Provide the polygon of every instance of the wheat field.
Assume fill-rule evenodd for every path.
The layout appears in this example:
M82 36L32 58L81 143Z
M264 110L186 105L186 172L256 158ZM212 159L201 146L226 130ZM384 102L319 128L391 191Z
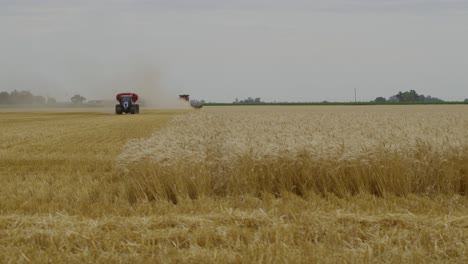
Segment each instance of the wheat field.
M117 116L102 112L0 112L0 177L2 185L0 195L0 262L83 262L87 263L136 262L165 263L169 262L342 263L382 262L399 263L466 263L468 257L468 106L427 106L206 107L198 111L147 111L140 115Z

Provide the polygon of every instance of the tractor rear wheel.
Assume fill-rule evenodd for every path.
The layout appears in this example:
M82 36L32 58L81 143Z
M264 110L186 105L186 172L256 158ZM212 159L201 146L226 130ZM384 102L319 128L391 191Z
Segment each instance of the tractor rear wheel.
M136 112L136 107L132 106L131 108L130 106L130 112L131 114L135 114Z
M139 114L140 113L139 108L139 104L137 104L135 105L136 109L136 114Z
M120 105L116 105L115 109L115 113L121 115L123 111L122 107Z

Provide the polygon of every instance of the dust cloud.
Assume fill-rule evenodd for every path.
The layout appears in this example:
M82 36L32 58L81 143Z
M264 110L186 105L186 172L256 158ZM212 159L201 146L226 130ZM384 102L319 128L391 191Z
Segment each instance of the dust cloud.
M109 56L103 60L93 60L92 58L83 56L81 59L67 58L66 62L56 61L54 57L44 58L44 67L37 69L30 67L16 67L12 65L4 70L0 77L0 91L26 90L36 95L55 98L60 102L70 102L70 98L76 94L83 96L89 101L100 101L109 106L116 104L115 95L119 93L130 92L139 94L139 102L144 108L163 109L190 109L190 103L179 99L179 93L184 93L183 89L177 91L163 85L161 79L162 74L156 63L135 59L110 58Z
M130 63L126 65L127 68L122 75L115 74L113 80L103 87L108 87L107 91L112 91L112 96L118 93L127 92L133 92L139 94L139 103L146 108L159 109L190 109L191 107L189 102L179 99L179 95L173 91L165 89L162 87L160 79L160 74L156 66L150 64L139 62L138 64Z
M190 93L183 84L176 84L168 78L167 70L170 59L163 60L160 55L166 51L159 47L158 35L154 31L152 21L115 9L111 12L107 7L98 5L90 9L85 5L67 5L58 3L50 6L31 3L27 5L13 5L5 15L0 14L0 18L4 19L4 23L0 23L0 34L2 38L2 49L0 49L0 91L29 91L35 95L54 98L60 103L71 103L70 98L78 93L88 101L102 101L107 106L116 105L115 95L124 92L133 92L139 95L139 103L145 108L170 109L185 109L190 107L188 102L179 100L179 94ZM28 25L23 21L26 17L30 21ZM60 7L61 12L55 12ZM16 25L14 28L7 25Z

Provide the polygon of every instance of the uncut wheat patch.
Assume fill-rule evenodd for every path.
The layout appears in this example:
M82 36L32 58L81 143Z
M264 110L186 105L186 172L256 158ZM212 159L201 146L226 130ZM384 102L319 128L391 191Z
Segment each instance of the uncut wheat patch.
M129 192L130 199L168 199L174 202L181 198L195 198L207 196L272 193L276 195L286 192L292 192L302 196L309 192L325 194L332 193L343 196L366 192L381 196L387 194L405 195L412 193L435 195L440 194L455 194L466 195L468 165L468 109L463 106L404 106L398 107L367 106L363 107L261 107L209 108L175 118L170 125L146 140L136 140L129 143L118 158L118 164L126 168L134 166Z

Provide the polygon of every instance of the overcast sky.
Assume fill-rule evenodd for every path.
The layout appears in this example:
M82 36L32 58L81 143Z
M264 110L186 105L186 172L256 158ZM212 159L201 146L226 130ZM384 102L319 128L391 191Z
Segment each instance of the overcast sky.
M157 1L132 0L73 1L51 0L0 0L0 90L29 90L37 94L53 96L63 100L78 92L89 99L105 99L120 91L139 91L143 89L162 89L170 96L188 92L194 98L210 101L232 102L235 98L260 97L266 101L354 101L354 87L358 92L358 100L371 100L378 96L388 97L400 91L414 89L420 93L448 100L462 100L468 97L468 0L307 0L161 0Z

